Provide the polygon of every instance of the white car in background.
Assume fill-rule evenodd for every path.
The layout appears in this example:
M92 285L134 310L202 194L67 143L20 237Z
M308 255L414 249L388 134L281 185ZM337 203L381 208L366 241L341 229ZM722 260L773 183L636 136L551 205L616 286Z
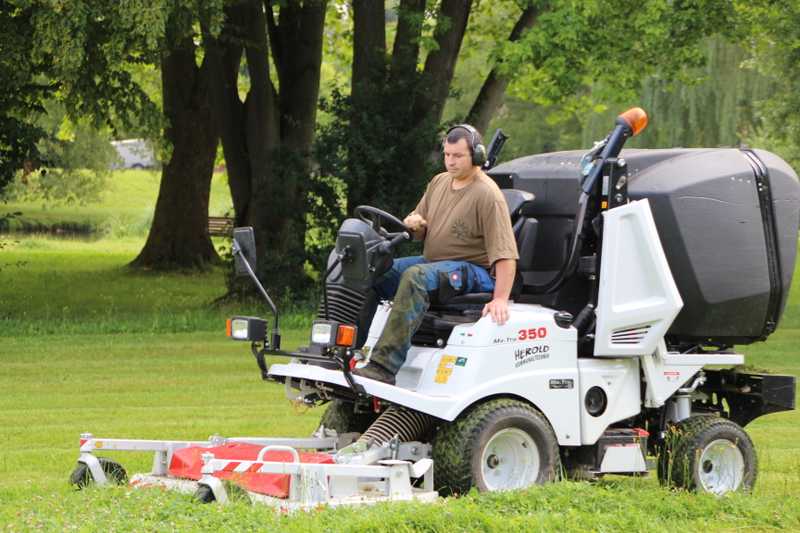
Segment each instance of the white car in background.
M116 151L119 157L112 165L111 169L150 168L156 166L157 162L152 148L146 140L142 139L128 139L126 140L112 141L111 144Z

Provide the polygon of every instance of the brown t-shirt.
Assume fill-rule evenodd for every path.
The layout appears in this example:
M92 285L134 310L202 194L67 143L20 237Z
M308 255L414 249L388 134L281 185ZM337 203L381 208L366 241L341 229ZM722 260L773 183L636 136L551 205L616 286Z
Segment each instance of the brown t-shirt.
M472 183L459 190L453 190L451 176L446 172L435 176L430 182L415 211L428 222L424 242L424 256L427 261L464 260L489 268L499 259L518 259L518 253L506 201L497 184L480 170Z

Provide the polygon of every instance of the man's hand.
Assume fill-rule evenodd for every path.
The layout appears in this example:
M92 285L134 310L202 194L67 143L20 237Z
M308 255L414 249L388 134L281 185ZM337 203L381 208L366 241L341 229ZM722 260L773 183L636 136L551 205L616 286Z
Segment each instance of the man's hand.
M404 219L404 223L411 231L416 232L422 229L427 226L427 221L420 215L415 212L413 212Z
M500 298L494 298L492 301L485 305L482 312L482 316L489 314L491 314L493 321L499 325L503 325L508 319L509 314L508 309L508 299Z
M427 225L427 221L420 215L415 212L413 212L404 219L404 223L406 226L413 234L416 239L421 239L424 235L425 230Z

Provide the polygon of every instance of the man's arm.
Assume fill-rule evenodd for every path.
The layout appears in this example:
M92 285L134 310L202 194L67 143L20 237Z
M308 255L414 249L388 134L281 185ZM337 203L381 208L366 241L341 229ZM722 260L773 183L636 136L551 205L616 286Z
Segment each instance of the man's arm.
M494 264L495 272L495 287L493 295L493 300L486 305L483 310L482 315L491 314L492 318L497 324L502 325L508 320L508 301L513 284L516 270L516 261L513 259L500 259Z

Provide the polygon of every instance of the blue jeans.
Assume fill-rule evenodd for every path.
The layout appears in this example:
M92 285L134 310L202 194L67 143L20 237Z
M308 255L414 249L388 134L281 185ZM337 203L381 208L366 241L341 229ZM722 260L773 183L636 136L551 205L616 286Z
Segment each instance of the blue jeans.
M379 340L373 348L370 360L395 374L404 363L411 344L411 337L421 324L423 316L430 304L430 292L447 290L453 293L460 294L474 292L494 292L494 280L485 268L465 261L449 261L427 262L421 255L396 259L392 268L375 285L374 289L381 299L393 299L393 306ZM446 287L439 287L444 283L448 283Z

